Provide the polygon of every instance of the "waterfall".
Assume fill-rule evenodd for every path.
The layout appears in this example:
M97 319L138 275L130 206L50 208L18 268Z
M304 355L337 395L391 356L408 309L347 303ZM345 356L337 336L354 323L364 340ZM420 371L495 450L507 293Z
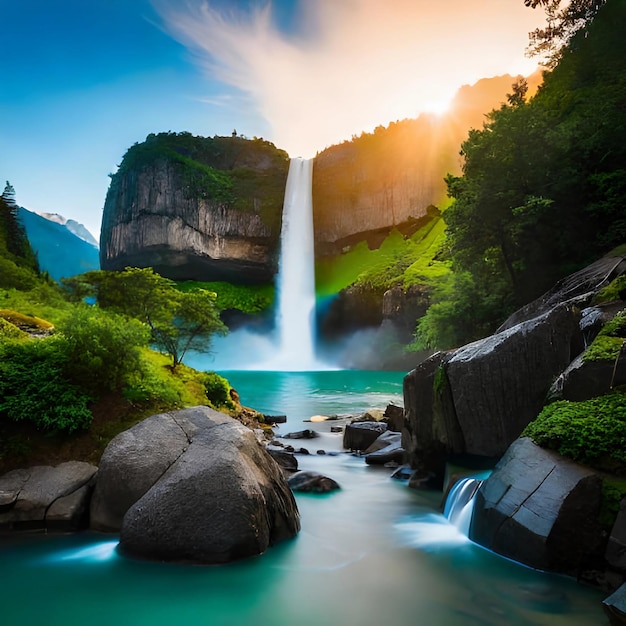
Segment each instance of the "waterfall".
M450 491L446 500L444 511L444 516L463 534L468 537L470 528L474 503L474 497L483 480L472 477L466 477L456 482Z
M277 282L276 327L278 331L278 354L274 362L277 368L292 371L316 370L315 348L315 286L312 202L312 159L292 158L290 164L285 193L282 223L279 268Z

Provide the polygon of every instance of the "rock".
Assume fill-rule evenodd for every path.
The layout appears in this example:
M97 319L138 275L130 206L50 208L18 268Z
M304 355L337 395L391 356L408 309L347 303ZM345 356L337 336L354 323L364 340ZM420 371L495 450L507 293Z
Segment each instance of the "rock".
M611 625L620 626L626 623L626 583L624 583L612 594L603 601L603 609L609 620Z
M614 387L626 384L626 354L623 350L617 360L603 360L583 361L583 355L578 355L551 386L549 394L551 398L578 401L587 400L597 396L603 395L608 392Z
M369 409L363 413L360 417L356 418L353 422L374 421L378 422L383 420L384 416L384 411L379 409Z
M392 473L391 478L398 480L409 480L414 475L415 471L408 465L401 465Z
M127 554L157 560L203 563L222 563L262 553L275 542L295 535L299 529L299 517L295 501L279 467L249 429L236 420L207 407L194 407L148 418L112 440L102 456L109 461L100 468L97 489L103 479L96 511L107 512L99 518L110 523L127 503L132 493L141 495L127 506L120 528L120 549ZM127 476L134 485L134 491L119 485L119 493L125 505L116 504L115 477ZM186 441L177 457L173 454L180 444L176 428ZM144 476L135 475L139 470Z
M384 465L388 463L403 463L405 452L402 446L400 433L392 432L386 432L382 434L363 452L366 464L371 465Z
M523 307L511 315L500 327L497 332L509 329L522 322L530 320L546 313L564 303L573 304L580 308L584 308L600 290L626 271L626 258L619 256L605 256L581 270L570 275L557 282L553 288L532 302Z
M177 412L155 415L116 436L107 446L101 458L98 478L91 503L90 524L94 530L116 532L120 530L123 518L129 507L142 497L166 472L182 455L189 446L191 437L195 430L190 423L179 423ZM185 429L191 431L189 436Z
M194 142L197 148L195 158L206 160L203 164L224 171L245 171L246 187L237 192L237 202L211 196L211 191L195 187L185 177L184 165L164 152L162 157L149 163L133 164L133 150L141 150L142 146L129 150L116 174L112 176L104 207L101 236L100 259L102 270L120 270L127 266L152 267L161 275L177 280L225 280L236 283L271 282L275 273L282 215L282 196L276 197L276 190L284 191L289 160L268 144L229 137L201 138L183 138L182 143ZM164 141L158 136L152 136L145 144L161 145ZM182 145L179 149L188 155L188 146ZM171 135L167 141L174 143L180 141ZM215 156L207 161L205 156L212 152Z
M288 484L293 491L319 493L326 493L340 488L337 482L330 478L322 474L312 471L299 471L288 478Z
M331 426L330 431L332 433L339 433L343 432L344 428L341 426Z
M310 417L309 421L313 423L319 423L324 422L332 418L328 417L330 416L320 415L314 415Z
M90 495L93 488L93 480L98 468L88 463L77 461L69 461L56 466L37 466L26 469L14 470L0 477L0 527L17 530L22 529L77 529L86 525L86 514Z
M404 378L405 430L403 441L412 465L443 473L446 458L453 454L467 454L485 457L499 457L541 410L552 382L582 349L582 335L578 325L579 311L567 305L561 305L540 316L451 352L437 353L422 363Z
M381 434L387 430L387 425L383 422L365 421L367 422L356 422L346 425L344 432L343 443L343 447L349 450L361 451L367 449L378 437Z
M391 288L383 294L382 305L382 311L383 319L391 321L398 332L399 338L404 344L412 342L415 330L416 320L424 316L430 304L429 294L430 288L421 284L414 284L405 289L399 285Z
M598 519L602 498L602 479L596 473L553 452L537 447L529 438L522 438L513 443L487 480L483 482L476 495L470 534L471 539L491 550L534 568L559 572L581 578L603 558L604 542Z
M283 436L283 438L288 439L312 439L318 437L317 433L313 430L309 429L303 429L305 430L289 433Z
M622 498L619 511L608 541L605 555L606 561L612 566L626 572L626 498Z
M286 451L284 449L271 446L267 446L266 449L268 452L281 468L288 471L298 471L298 461L294 454Z
M389 403L384 412L383 417L387 423L388 430L401 433L404 425L404 411L403 407L397 406Z
M279 424L286 423L287 421L287 416L283 415L264 415L264 423L269 424Z

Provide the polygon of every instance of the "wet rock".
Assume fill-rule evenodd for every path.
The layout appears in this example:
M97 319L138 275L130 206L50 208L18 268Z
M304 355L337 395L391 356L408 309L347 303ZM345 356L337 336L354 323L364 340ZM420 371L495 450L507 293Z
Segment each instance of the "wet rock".
M381 434L387 430L387 425L383 422L368 421L364 422L356 422L346 425L344 432L343 443L343 447L350 450L354 450L358 451L367 449Z
M286 451L282 448L277 448L273 446L267 446L266 449L270 455L278 464L283 469L289 471L298 471L298 461L294 454Z
M405 453L403 446L402 448L401 434L394 432L386 432L381 435L363 452L365 461L369 465L385 465L389 463L402 463L404 459Z
M318 437L317 433L313 430L309 429L303 429L305 430L289 433L283 436L283 438L288 439L312 439Z
M0 477L0 527L17 530L22 529L77 529L85 526L89 500L93 487L93 480L98 468L88 463L77 461L69 461L56 466L37 466L26 469L14 470Z
M384 412L383 417L387 423L388 431L401 432L404 424L404 411L403 407L397 406L389 403Z
M488 479L483 482L476 495L470 538L483 546L507 557L535 568L559 572L580 577L603 558L604 542L598 519L602 498L602 479L593 471L562 457L557 453L537 447L529 438L521 438L511 445Z
M313 471L299 471L288 478L288 484L293 491L319 493L325 493L336 490L341 488L335 480L324 475Z
M280 468L250 430L236 420L207 407L195 407L148 418L111 441L104 454L109 460L97 483L102 485L99 508L119 512L113 501L116 495L112 479L120 475L130 477L137 467L142 467L151 481L135 479L144 491L123 515L120 532L120 550L132 555L157 560L203 563L222 563L259 554L278 541L295 535L299 529L299 517L295 501ZM175 450L177 438L172 434L177 427L187 442L176 459L166 453L151 460L153 449L166 448L169 441ZM167 459L170 464L159 473L154 466L161 467ZM118 486L126 499L129 494L123 485ZM111 459L117 461L112 469Z

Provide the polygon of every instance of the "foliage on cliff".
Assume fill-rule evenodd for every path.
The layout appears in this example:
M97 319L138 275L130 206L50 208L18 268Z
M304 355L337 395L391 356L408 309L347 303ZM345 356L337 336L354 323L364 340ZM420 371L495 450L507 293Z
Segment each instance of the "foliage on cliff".
M270 142L257 138L250 140L238 136L226 137L205 137L195 136L188 132L164 132L148 135L144 142L135 144L128 149L116 173L111 175L113 188L119 177L133 171L140 171L159 162L166 161L176 166L180 185L186 197L211 200L217 203L229 205L241 210L259 212L264 222L270 226L280 223L284 190L289 162L287 153L277 148Z
M476 339L492 330L515 309L544 292L554 281L594 260L626 239L626 115L623 104L626 99L626 49L623 45L623 25L626 21L626 0L609 0L599 11L594 21L570 40L554 70L545 74L544 83L533 98L527 99L523 81L514 85L507 103L490 113L481 130L472 130L462 146L464 161L462 176L447 176L448 192L454 200L444 216L454 276L416 329L419 342L442 348ZM459 329L453 338L441 336L435 329L452 327Z

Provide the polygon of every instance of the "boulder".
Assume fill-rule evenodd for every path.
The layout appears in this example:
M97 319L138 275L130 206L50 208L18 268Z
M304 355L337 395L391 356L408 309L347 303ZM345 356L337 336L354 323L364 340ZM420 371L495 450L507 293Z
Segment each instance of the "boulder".
M549 395L554 399L561 399L573 401L584 401L607 393L614 387L626 384L626 352L622 351L617 360L583 360L583 355L578 355L551 386Z
M288 484L293 491L319 493L325 493L336 490L341 488L335 480L317 472L311 471L299 471L288 478Z
M402 446L401 437L400 433L388 431L382 434L363 452L366 464L371 465L383 465L390 462L402 463L404 458L405 452Z
M75 529L87 526L88 503L93 487L93 480L98 468L88 463L77 461L69 461L56 466L37 466L26 469L14 470L0 477L0 527L8 529L40 529L45 530Z
M289 471L298 471L298 461L293 453L287 451L280 447L271 446L267 446L266 449L270 455L278 464L283 469Z
M361 451L367 449L381 434L387 430L387 426L385 422L367 421L355 422L346 425L344 432L343 443L344 448L350 450Z
M116 532L120 530L123 518L129 507L142 497L181 456L188 447L195 429L186 419L183 423L178 413L166 413L152 416L116 436L106 448L101 458L98 478L91 503L90 524L95 531Z
M544 314L560 304L569 303L583 309L600 290L626 271L626 258L619 256L606 256L579 271L567 276L555 284L553 288L538 298L512 314L500 327L496 332L506 330L522 322L527 321Z
M401 432L404 424L404 411L403 407L391 404L389 404L385 410L383 416L387 423L388 430L396 432Z
M236 420L207 407L194 407L151 417L112 440L102 456L109 460L101 466L97 489L99 494L95 509L108 524L117 518L125 505L120 531L120 548L124 553L149 559L201 563L222 563L262 553L275 542L295 535L299 529L299 517L295 501L279 467L249 429ZM120 484L117 494L114 482L124 475L134 487L134 491ZM135 502L128 502L138 494Z
M602 479L596 473L553 452L537 447L529 438L522 438L513 443L487 480L483 482L476 495L472 522L470 529L470 538L489 549L534 568L554 571L582 578L602 560L604 543L598 518L602 499Z
M412 466L442 474L447 456L454 454L466 454L484 457L499 457L541 410L552 382L582 349L582 335L578 324L579 310L567 305L560 305L540 316L451 352L437 353L422 363L404 378L405 430L403 441Z

